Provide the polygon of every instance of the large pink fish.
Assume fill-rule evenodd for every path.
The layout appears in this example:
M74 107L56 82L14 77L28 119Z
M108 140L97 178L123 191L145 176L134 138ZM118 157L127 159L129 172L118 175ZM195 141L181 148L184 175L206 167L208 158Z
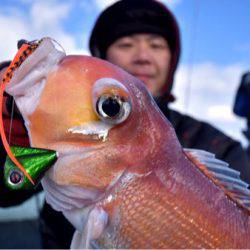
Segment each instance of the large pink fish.
M250 248L249 192L246 184L239 179L239 172L229 169L226 163L216 160L212 154L196 150L183 150L178 141L171 125L162 114L143 84L137 79L115 66L99 59L85 56L68 56L56 49L52 41L46 38L15 72L7 90L14 98L24 118L32 146L56 150L59 154L59 159L44 177L43 182L47 200L57 211L62 211L76 228L72 243L72 248L100 247L105 248Z

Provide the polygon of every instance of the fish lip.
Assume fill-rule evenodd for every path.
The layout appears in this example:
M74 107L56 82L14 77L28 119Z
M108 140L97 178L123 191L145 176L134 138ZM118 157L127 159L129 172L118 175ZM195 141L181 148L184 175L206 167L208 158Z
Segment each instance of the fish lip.
M58 157L62 158L63 157L77 155L82 154L86 154L91 153L97 151L98 151L103 147L95 145L96 146L81 146L83 147L75 146L70 146L66 144L61 144L58 149L58 145L56 151L58 156ZM53 146L52 148L54 148Z

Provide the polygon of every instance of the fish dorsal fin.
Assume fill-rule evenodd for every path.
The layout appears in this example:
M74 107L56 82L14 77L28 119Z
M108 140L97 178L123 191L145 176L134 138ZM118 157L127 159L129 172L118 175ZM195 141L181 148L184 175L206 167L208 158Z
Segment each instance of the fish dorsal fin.
M250 191L248 188L248 184L240 179L240 172L233 169L229 168L229 164L221 160L216 159L214 154L210 153L206 151L194 149L184 149L184 152L191 161L209 178L218 186L220 186L230 198L234 200L236 203L241 205L250 211Z

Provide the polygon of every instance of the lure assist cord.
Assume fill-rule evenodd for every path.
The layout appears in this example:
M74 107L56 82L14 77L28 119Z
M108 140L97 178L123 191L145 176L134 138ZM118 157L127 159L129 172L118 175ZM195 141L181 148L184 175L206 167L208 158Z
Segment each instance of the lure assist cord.
M190 98L192 90L192 77L193 73L194 59L196 50L197 30L200 13L200 7L201 3L199 0L195 0L194 6L191 24L190 25L191 29L190 34L190 45L188 57L188 64L186 76L186 81L184 95L184 106L185 112L189 112L190 102Z

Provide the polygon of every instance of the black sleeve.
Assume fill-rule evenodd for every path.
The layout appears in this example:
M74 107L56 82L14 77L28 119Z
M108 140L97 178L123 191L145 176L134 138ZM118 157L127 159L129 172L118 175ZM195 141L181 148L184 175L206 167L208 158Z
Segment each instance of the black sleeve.
M8 189L5 185L4 182L4 165L6 157L6 153L3 146L1 140L0 143L0 207L6 207L10 206L17 205L23 202L29 198L34 194L37 193L42 190L41 185L39 185L36 189L32 190L13 191Z

